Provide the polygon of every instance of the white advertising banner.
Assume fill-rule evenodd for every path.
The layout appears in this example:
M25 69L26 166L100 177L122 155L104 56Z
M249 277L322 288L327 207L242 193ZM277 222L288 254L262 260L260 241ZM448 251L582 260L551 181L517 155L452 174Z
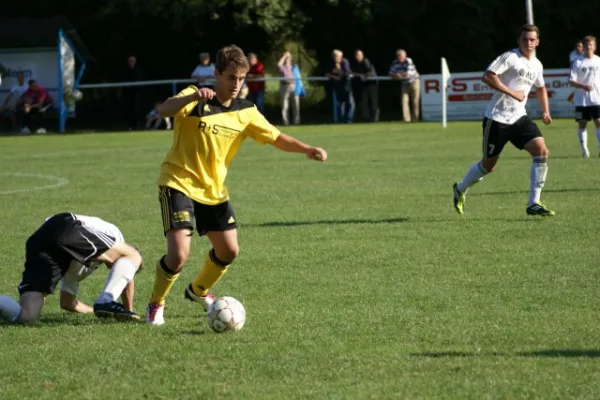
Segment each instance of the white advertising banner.
M0 63L8 70L6 75L3 78L0 87L0 105L4 104L5 99L10 91L10 88L17 82L16 77L18 71L24 72L26 82L31 79L35 79L38 83L49 91L53 99L55 106L58 106L58 54L56 49L18 50L7 50L0 50Z
M479 72L461 73L451 73L447 89L447 121L466 120L481 120L486 107L492 95L492 89L481 81L484 71ZM575 89L569 85L569 69L549 69L544 71L544 77L548 93L552 118L574 118L574 107L572 100ZM423 121L442 121L442 74L432 74L430 75L421 75L421 95L422 117ZM529 115L533 118L541 118L541 108L536 98L534 89L532 91L527 102L527 108Z

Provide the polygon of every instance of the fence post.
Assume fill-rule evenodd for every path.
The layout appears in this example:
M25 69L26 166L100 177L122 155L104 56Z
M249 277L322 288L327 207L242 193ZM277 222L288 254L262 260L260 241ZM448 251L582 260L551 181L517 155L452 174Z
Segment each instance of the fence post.
M177 87L176 82L172 82L172 93L174 97L177 93Z
M336 123L338 122L338 106L337 97L335 91L336 90L332 90L333 108L333 122Z

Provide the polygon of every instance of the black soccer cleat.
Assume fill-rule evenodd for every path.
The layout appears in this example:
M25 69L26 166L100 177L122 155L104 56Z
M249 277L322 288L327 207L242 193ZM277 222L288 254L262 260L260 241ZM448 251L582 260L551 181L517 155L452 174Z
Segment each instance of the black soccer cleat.
M141 319L135 312L127 310L122 304L115 302L108 303L96 303L93 308L95 316L99 318L114 318L118 320L125 321L138 321Z
M533 216L543 216L545 217L550 216L554 216L555 212L549 209L542 204L540 203L535 203L526 208L526 212L528 215Z

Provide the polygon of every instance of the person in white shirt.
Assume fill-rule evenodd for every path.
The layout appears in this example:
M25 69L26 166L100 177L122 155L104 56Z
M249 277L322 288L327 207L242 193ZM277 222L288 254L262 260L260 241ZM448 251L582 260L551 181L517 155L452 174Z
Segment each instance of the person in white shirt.
M533 161L530 172L530 191L526 211L527 215L552 216L556 214L541 204L540 197L547 175L547 159L549 153L539 128L527 115L525 107L531 88L535 86L536 95L542 109L542 120L544 124L550 124L552 120L550 115L548 97L543 76L543 66L534 54L539 42L539 30L535 25L526 24L521 27L518 39L519 47L502 54L489 65L481 80L494 90L493 96L485 112L483 122L483 156L481 160L472 165L462 180L453 185L454 207L460 215L464 214L465 195L468 189L493 170L505 145L509 141L520 150L524 149L530 153Z
M29 87L25 80L25 76L24 72L20 71L16 75L17 82L13 84L8 95L5 99L4 103L0 109L0 114L6 112L10 115L13 125L15 132L19 132L20 128L17 123L16 114L17 106L23 101L22 97Z
M573 62L578 59L582 57L584 52L584 46L582 40L578 40L575 44L575 48L571 52L569 55L569 62L572 67Z
M125 243L122 233L116 226L99 218L69 213L60 213L49 218L27 239L25 249L25 266L19 287L20 303L7 296L0 296L0 318L13 323L24 323L37 322L45 302L46 296L53 293L58 283L61 282L60 304L62 308L73 312L84 313L93 312L99 318L113 317L122 320L140 320L139 316L133 311L134 286L133 281L134 276L142 267L142 257L137 249ZM93 308L81 302L76 297L80 281L93 273L101 264L106 264L110 269L104 289L95 302ZM126 305L116 302L121 297Z
M575 113L575 118L578 123L578 136L581 146L582 154L584 158L589 158L589 151L587 145L587 132L586 127L588 121L593 120L596 128L596 137L600 148L600 58L595 54L597 45L595 36L586 36L583 40L584 56L579 58L574 61L571 68L569 81L571 85L577 89L574 95Z
M200 59L200 63L191 74L191 77L197 81L197 87L200 88L206 87L209 88L214 88L214 83L210 80L213 80L215 76L215 65L210 62L210 57L209 53L204 52L199 55Z

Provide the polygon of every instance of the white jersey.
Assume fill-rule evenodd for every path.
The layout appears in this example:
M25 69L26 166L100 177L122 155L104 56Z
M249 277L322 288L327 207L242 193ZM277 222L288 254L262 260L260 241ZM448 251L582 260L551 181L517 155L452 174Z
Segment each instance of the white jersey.
M61 291L64 291L73 295L77 295L80 281L91 275L94 271L100 267L102 263L94 261L88 267L76 261L72 261L69 268L61 281ZM97 217L72 214L75 219L81 221L83 226L91 228L96 231L107 235L115 239L115 242L124 242L124 237L118 227Z
M527 115L525 107L527 101L527 97L531 90L532 86L538 87L544 87L545 83L543 77L543 67L540 61L534 55L528 60L517 48L504 53L495 59L486 70L496 74L502 83L512 90L520 90L524 92L526 96L522 102L517 101L516 99L501 92L495 91L485 111L485 117L492 120L506 124L513 124L523 116Z
M588 85L592 87L592 91L587 91L579 88L575 91L574 100L575 106L587 107L590 106L600 106L600 57L594 54L591 58L579 58L574 61L571 68L569 80L585 85Z

